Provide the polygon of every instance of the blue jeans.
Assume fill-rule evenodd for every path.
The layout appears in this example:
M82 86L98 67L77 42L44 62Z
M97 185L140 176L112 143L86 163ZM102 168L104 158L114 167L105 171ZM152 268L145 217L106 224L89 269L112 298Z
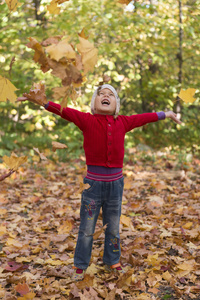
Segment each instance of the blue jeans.
M119 179L115 181L107 182L91 180L91 179L84 178L84 183L89 183L90 186L89 189L84 190L82 194L80 214L80 224L78 238L74 258L74 263L75 267L82 269L86 269L89 264L91 256L93 240L93 235L95 230L95 226L99 215L100 209L102 206L103 220L103 225L107 225L105 232L104 250L103 261L106 264L111 265L115 264L119 262L121 253L120 244L119 225L121 213L122 193L123 195L124 178Z

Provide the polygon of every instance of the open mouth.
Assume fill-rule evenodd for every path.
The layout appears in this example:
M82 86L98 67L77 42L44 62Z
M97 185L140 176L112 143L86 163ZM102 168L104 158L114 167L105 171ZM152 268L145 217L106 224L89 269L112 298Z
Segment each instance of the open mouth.
M101 101L102 105L110 105L110 101L106 99L105 98L102 102Z

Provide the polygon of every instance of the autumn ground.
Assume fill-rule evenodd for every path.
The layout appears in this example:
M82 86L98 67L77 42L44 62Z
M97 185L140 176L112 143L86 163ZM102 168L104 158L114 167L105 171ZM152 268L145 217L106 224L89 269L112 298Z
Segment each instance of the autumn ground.
M121 276L105 273L102 263L103 245L104 234L95 236L91 262L84 281L77 283L71 281L73 261L73 253L76 241L79 222L79 214L81 191L84 187L81 183L85 172L84 162L57 163L50 161L34 162L25 164L14 174L0 183L0 213L1 217L0 232L0 299L12 300L35 299L104 299L108 300L117 299L180 299L184 300L195 299L200 299L200 229L199 225L200 205L200 160L193 157L184 160L168 153L148 153L138 154L134 149L129 153L131 160L135 163L127 162L124 168L125 184L121 222L121 242L122 254L121 261L127 272ZM96 231L101 230L101 216L98 221ZM0 164L0 176L5 172L5 168Z

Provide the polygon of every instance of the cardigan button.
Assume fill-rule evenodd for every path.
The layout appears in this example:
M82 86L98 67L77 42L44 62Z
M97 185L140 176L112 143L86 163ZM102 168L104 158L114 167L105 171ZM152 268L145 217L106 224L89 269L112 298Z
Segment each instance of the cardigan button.
M108 135L111 135L111 132L108 132Z
M110 165L110 162L107 162L107 165Z

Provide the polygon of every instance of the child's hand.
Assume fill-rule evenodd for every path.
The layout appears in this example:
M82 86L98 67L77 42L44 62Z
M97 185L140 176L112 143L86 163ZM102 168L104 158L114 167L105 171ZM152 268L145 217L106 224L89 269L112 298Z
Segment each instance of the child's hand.
M35 104L41 105L43 106L48 103L47 102L45 92L45 86L43 84L39 83L40 84L34 84L34 88L32 89L30 89L29 93L25 93L24 92L23 97L19 97L17 98L17 102L23 102L28 100L29 101Z
M179 124L183 123L178 119L176 114L172 111L167 111L169 112L165 112L166 118L170 118L175 122Z

